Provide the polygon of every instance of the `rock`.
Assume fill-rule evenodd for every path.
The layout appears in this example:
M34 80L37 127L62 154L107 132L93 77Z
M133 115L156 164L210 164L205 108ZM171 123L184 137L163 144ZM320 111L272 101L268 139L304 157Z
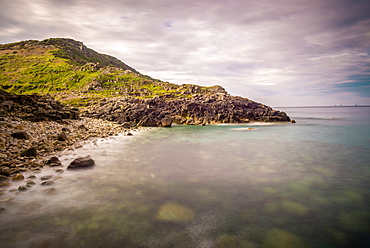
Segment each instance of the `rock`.
M27 132L23 131L20 131L18 132L13 133L10 135L14 138L19 139L29 140L31 137Z
M125 136L133 136L133 134L129 132L125 134L127 135Z
M300 238L293 234L285 230L279 229L271 229L267 234L264 239L263 244L263 248L305 248L306 246L305 244Z
M171 127L172 123L172 118L166 117L167 118L162 118L160 122L160 126L163 127Z
M5 101L0 104L0 105L5 107L10 111L12 108L14 104L14 102L12 101Z
M43 186L47 186L52 185L55 183L52 181L45 181L40 184Z
M50 166L51 167L58 166L62 166L62 165L61 161L56 157L54 156L50 158L46 161L46 163L45 164Z
M68 169L88 168L90 168L94 166L95 164L94 160L88 156L86 157L81 157L74 160L73 160L67 168Z
M291 120L291 123L296 123L296 121L295 120Z
M6 155L8 154L0 153L0 159L7 159L8 156Z
M69 129L65 127L63 127L62 130L64 132L71 132L70 129Z
M43 193L47 195L56 195L57 194L57 190L54 188L49 188L43 191Z
M61 132L63 133L58 134L56 138L58 141L67 141L68 139L68 138L65 132Z
M35 182L31 180L27 180L26 183L27 186L30 187L36 184Z
M24 176L21 174L17 174L13 176L12 179L13 181L17 181L24 180Z
M65 171L62 169L55 169L55 173L63 173Z
M171 222L185 222L193 220L195 216L195 213L190 209L180 205L174 204L164 204L166 205L162 205L155 216L155 219L160 221Z
M19 186L18 189L20 191L24 191L28 190L28 187L23 185L21 186Z
M35 147L31 147L33 148L30 148L26 150L24 150L21 154L21 156L32 157L37 157L37 155L38 153L36 148Z
M5 167L1 168L0 166L0 175L9 176L10 176L10 169L7 167Z
M88 129L85 125L81 125L77 127L79 128L77 129L81 130L88 131Z
M8 177L3 175L0 175L0 182L2 182L8 180Z
M52 175L44 175L46 176L42 176L41 179L43 181L48 180L52 178Z

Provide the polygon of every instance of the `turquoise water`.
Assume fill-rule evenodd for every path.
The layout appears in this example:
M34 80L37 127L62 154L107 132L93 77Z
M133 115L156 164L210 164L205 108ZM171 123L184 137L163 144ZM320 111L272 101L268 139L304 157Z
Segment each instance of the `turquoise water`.
M282 108L298 123L200 126L176 126L135 133L133 137L120 136L113 139L99 141L97 145L91 145L60 157L65 166L78 155L91 155L97 164L93 170L67 171L56 178L53 187L34 186L28 192L4 194L0 199L0 207L6 208L0 214L0 233L1 247L321 247L370 247L370 107L344 107L340 108ZM53 174L52 169L45 169L43 174Z

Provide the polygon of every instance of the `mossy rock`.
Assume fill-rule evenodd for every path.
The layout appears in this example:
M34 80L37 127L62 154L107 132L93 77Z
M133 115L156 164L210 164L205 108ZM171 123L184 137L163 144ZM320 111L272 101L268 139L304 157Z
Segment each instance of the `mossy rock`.
M269 231L265 237L263 243L263 248L305 248L307 247L304 243L298 236L294 235L294 234L282 229L276 229L274 228Z
M156 220L168 222L185 222L190 221L194 219L195 215L194 211L186 207L180 205L174 204L163 204L159 209L155 217Z

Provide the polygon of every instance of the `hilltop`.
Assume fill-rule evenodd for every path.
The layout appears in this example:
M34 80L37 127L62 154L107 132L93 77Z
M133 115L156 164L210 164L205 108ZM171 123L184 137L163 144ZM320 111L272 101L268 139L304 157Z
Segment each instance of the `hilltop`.
M27 95L31 94L50 95L63 104L73 107L79 107L81 115L113 121L130 126L170 126L172 122L183 124L243 123L251 121L290 121L289 117L283 112L277 111L265 105L241 97L231 96L220 86L207 87L188 84L179 85L155 79L141 73L114 57L96 52L88 48L81 42L70 39L58 38L53 38L40 41L32 40L0 45L0 89L4 90L9 93Z

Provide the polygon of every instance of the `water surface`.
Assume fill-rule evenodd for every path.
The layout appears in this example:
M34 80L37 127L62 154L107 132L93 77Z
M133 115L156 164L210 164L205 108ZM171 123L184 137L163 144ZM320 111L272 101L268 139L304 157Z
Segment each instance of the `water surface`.
M370 175L370 108L282 108L298 123L272 124L259 123L244 125L185 126L153 129L145 132L135 133L133 137L119 136L113 139L104 140L60 157L65 166L78 155L91 155L97 164L92 170L66 171L57 178L53 186L33 186L29 191L16 194L12 191L0 197L0 207L6 208L0 214L0 238L2 247L370 247L370 184L368 179ZM44 170L42 174L58 175L51 168Z

